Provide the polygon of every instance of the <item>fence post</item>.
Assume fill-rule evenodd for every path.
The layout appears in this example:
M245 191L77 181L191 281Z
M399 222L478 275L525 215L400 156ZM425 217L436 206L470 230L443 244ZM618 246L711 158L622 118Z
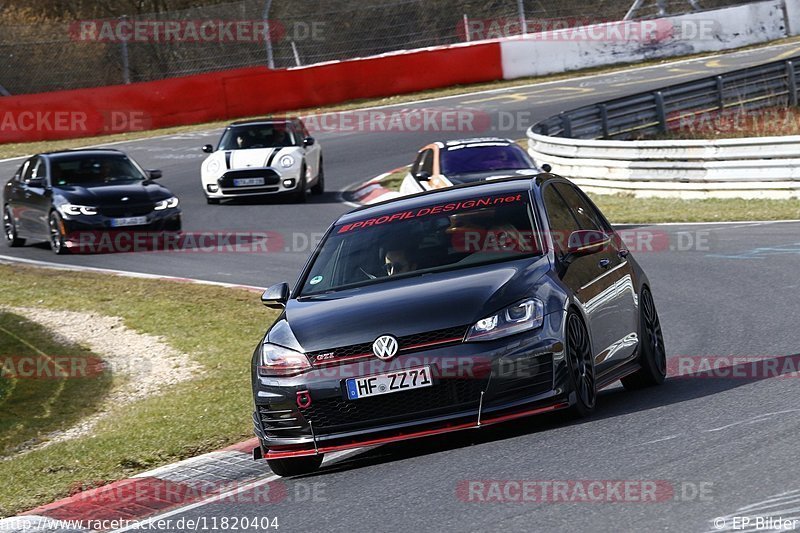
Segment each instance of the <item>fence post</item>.
M718 110L721 111L725 108L724 96L724 78L721 76L716 76L716 87L718 99Z
M524 5L524 0L517 0L518 8L518 13L522 35L526 35L528 33L527 28L527 24Z
M607 105L603 103L599 105L601 118L603 138L607 138L609 134L608 123L608 114Z
M798 106L797 86L797 82L794 69L794 65L792 61L786 61L786 72L788 84L789 94L789 105L794 107Z
M273 48L269 16L272 0L266 0L263 14L263 18L265 25L265 30L266 36L265 43L268 68L275 69L275 66L273 54Z
M560 115L562 124L563 136L567 138L572 138L572 126L571 119L568 114L562 112Z
M122 71L122 77L123 83L127 85L131 83L130 72L128 43L126 38L122 38L120 44L121 61ZM127 20L127 16L123 16L119 18L120 23Z
M662 133L667 133L667 122L666 117L665 104L663 95L661 91L656 91L654 94L656 105L656 112L658 120L661 126Z

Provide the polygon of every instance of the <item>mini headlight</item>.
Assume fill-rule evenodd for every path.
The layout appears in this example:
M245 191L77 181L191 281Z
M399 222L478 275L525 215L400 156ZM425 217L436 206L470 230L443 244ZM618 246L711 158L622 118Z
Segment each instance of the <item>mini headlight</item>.
M72 216L84 215L91 216L97 214L97 208L95 207L75 205L76 204L63 204L58 207L62 214Z
M212 174L216 174L220 169L220 164L219 160L215 159L213 159L207 163L207 171Z
M528 299L512 305L491 316L477 321L470 329L467 335L466 341L493 340L540 327L543 322L543 304L537 299Z
M155 211L162 210L178 207L179 201L177 197L171 197L171 198L157 202L154 208Z
M283 156L280 160L280 165L284 168L288 168L292 167L295 163L294 157L287 155Z
M261 346L261 352L260 363L258 371L260 376L293 376L306 371L311 368L311 364L305 354L277 345L265 342Z

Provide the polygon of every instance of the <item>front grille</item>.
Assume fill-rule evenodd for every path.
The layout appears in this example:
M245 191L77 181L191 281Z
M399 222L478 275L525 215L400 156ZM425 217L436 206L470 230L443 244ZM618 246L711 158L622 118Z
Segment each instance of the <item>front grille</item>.
M480 395L486 381L475 379L442 379L439 383L427 388L399 392L354 400L348 400L341 398L331 398L313 401L312 406L300 410L306 420L311 422L315 428L326 428L345 429L349 426L357 426L366 423L374 425L435 416L478 407Z
M467 326L453 327L410 335L398 338L399 354L408 353L429 347L460 343L465 335ZM369 342L310 352L307 354L314 364L335 364L341 360L348 358L373 357L372 342ZM320 356L324 357L318 360Z
M98 208L98 213L103 216L114 218L142 216L152 213L153 212L155 205L151 203L147 204L126 205L114 206L103 206Z

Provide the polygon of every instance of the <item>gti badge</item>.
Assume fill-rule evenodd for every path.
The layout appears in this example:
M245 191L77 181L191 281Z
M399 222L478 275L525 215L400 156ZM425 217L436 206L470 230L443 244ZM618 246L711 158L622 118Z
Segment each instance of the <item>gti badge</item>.
M389 360L397 354L399 346L397 339L393 336L389 335L384 335L377 338L372 345L372 350L376 357L383 360Z

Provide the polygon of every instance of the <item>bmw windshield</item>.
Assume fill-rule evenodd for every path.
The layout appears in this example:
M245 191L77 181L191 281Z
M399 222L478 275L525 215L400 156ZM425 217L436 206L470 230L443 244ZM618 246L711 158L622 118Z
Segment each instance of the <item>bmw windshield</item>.
M93 155L92 156L80 155L55 158L51 161L52 180L53 186L70 186L74 185L87 186L97 186L118 184L122 182L143 181L149 179L143 170L131 160L123 155Z
M321 244L304 279L300 296L309 296L351 287L378 283L393 279L511 260L540 254L541 247L535 232L527 192L473 198L421 207L403 209L387 214L336 225Z

